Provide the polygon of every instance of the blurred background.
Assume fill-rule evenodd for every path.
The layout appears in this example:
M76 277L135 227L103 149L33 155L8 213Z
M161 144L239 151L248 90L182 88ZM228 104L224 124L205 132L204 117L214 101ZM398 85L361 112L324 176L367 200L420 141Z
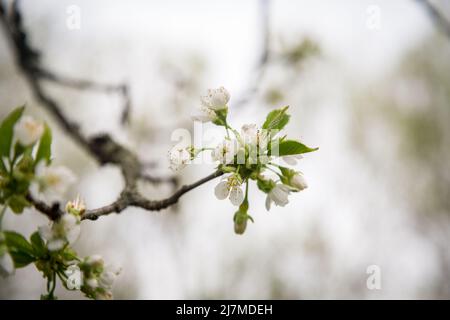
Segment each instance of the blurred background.
M250 191L250 213L255 219L242 237L233 234L233 206L227 201L217 201L213 189L218 180L210 182L186 194L174 208L160 212L150 212L129 207L125 212L82 223L82 235L74 247L82 256L98 253L111 263L123 267L113 292L117 299L195 299L199 298L258 299L450 299L450 29L422 1L400 0L291 1L287 0L238 1L182 0L154 1L22 0L20 6L31 43L42 52L42 64L58 74L105 83L128 83L132 106L129 124L120 124L122 102L117 94L74 90L48 83L45 88L63 105L65 114L78 123L86 135L107 132L152 164L148 172L156 176L170 176L166 154L172 144L171 133L178 128L194 129L189 116L208 87L225 86L231 94L230 119L236 128L245 123L262 123L268 110L290 104L291 119L287 134L321 150L304 156L296 168L304 173L310 188L293 196L285 208L275 207L268 213L264 207L264 196L253 185ZM15 106L27 103L27 112L51 123L55 138L53 148L54 162L70 167L78 175L78 183L69 191L68 200L79 192L91 209L115 200L123 185L119 170L113 166L100 166L73 142L34 98L17 66L3 29L0 35L0 117L4 117ZM45 281L32 265L0 281L0 299L37 299L45 289ZM20 216L6 214L4 228L18 230L28 235L47 220L44 216L30 209ZM192 165L178 175L179 183L190 183L214 171L213 165ZM164 198L174 191L171 184L142 184L143 193L154 199ZM372 290L367 285L368 269L375 264L381 273L381 288ZM429 1L445 20L450 22L450 1ZM72 28L68 23L74 8L80 13L80 28ZM58 298L75 299L82 295L57 288Z

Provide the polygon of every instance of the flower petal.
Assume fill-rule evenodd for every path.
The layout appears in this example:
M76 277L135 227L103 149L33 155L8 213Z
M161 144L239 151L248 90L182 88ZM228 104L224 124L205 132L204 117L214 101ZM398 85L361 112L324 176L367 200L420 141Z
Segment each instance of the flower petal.
M211 109L207 107L203 106L201 107L196 109L194 112L191 116L192 120L194 121L207 122L214 121L216 118L217 117L215 112Z
M47 246L50 251L56 251L62 249L66 243L67 242L63 239L59 238L55 239L52 239L48 241Z
M290 191L288 187L282 184L277 184L269 193L268 195L274 203L278 206L284 206L289 202L288 197Z
M283 156L282 159L286 164L294 166L297 165L298 161L299 160L303 158L304 157L300 154L296 155Z
M237 206L241 205L244 199L244 194L241 188L236 186L231 189L230 196L230 200L233 205Z
M265 206L267 211L270 211L272 201L270 197L268 196L266 197Z
M219 200L223 200L227 198L230 192L227 181L221 181L215 188L215 195Z
M4 277L8 276L13 274L15 269L13 260L11 256L8 252L6 252L1 256L0 257L0 275Z
M38 227L38 231L41 238L48 241L49 240L53 237L53 233L51 227L47 225L43 225L43 226Z
M73 244L78 238L80 234L81 230L81 229L80 225L77 224L67 231L66 236L66 238L69 243L69 244Z

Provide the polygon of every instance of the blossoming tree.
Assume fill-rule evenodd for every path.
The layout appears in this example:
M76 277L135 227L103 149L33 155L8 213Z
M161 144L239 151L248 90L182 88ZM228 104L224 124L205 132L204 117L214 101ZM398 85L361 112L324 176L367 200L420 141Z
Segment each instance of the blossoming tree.
M193 113L192 120L204 123L210 123L223 129L223 140L216 146L196 146L190 142L178 144L169 151L169 167L175 171L181 170L202 154L207 153L216 165L215 171L208 176L191 184L183 186L165 199L157 200L145 198L138 190L138 181L148 178L142 172L143 164L134 152L116 142L107 134L87 138L73 122L64 115L58 102L49 95L41 84L42 79L77 87L84 87L92 84L62 78L50 72L41 66L38 52L31 47L21 24L20 14L15 6L10 13L11 19L6 17L5 10L0 6L0 18L19 57L17 61L39 103L50 112L68 135L101 164L114 164L120 168L124 179L124 187L119 196L113 203L99 208L87 208L83 200L78 197L62 206L67 188L77 180L69 168L52 165L52 160L59 156L52 153L52 131L48 125L27 115L24 107L15 108L0 123L0 275L5 276L12 275L15 269L33 264L47 281L47 292L40 297L44 299L55 299L55 287L58 280L68 290L80 290L86 297L94 299L112 299L112 284L121 270L106 264L99 255L80 257L72 246L79 236L82 220L95 220L104 215L119 213L132 206L154 211L165 209L176 203L184 194L213 179L221 177L221 181L215 186L214 193L219 200L228 199L237 208L232 217L236 234L244 234L249 220L253 222L248 191L252 183L266 195L266 207L268 211L273 204L284 207L288 204L288 197L307 188L303 174L289 166L296 165L302 154L317 150L281 133L290 120L287 107L272 110L261 125L247 124L236 130L228 120L230 94L225 88L211 89L201 98L200 107ZM5 230L1 222L6 213L20 214L27 208L33 208L47 216L49 223L36 229L28 239L23 235L11 230ZM119 87L126 97L126 87Z

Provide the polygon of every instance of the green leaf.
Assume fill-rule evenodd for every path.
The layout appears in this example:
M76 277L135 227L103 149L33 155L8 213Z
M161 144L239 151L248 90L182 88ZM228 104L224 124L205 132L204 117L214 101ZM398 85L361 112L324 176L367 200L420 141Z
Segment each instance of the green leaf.
M73 261L78 259L77 254L74 250L69 247L66 247L63 252L60 253L62 257L63 257L65 261Z
M8 205L13 212L17 214L19 214L23 212L24 208L31 206L31 203L26 199L24 195L20 195L14 194L16 195L12 195L8 200Z
M319 149L320 148L311 148L297 141L293 140L286 140L276 143L273 142L271 145L270 155L279 156L283 156L301 154L315 151Z
M9 249L9 250L14 249L22 251L30 255L33 255L34 253L32 245L30 244L24 236L14 231L4 231L5 239L5 241Z
M0 157L10 157L11 146L13 138L14 126L21 117L25 107L23 106L14 110L4 119L0 125Z
M275 184L273 180L268 180L258 179L257 182L257 187L262 191L265 193L267 193L271 191Z
M36 259L34 256L32 256L20 251L10 251L10 254L14 262L15 269L16 268L22 268L37 260Z
M271 130L282 130L289 121L290 117L290 115L286 114L286 110L287 110L289 106L286 106L286 107L279 109L274 110L270 112L267 116L265 121L262 127L262 129Z
M21 143L16 143L14 146L14 152L13 159L17 159L25 152L27 148L20 144Z
M50 164L51 156L51 151L52 135L51 130L46 123L45 126L44 132L40 140L39 146L36 155L35 163L37 164L40 160L45 160L47 164Z
M12 231L4 231L5 239L6 244L9 252L14 261L15 267L20 268L25 266L35 261L36 260L33 248L31 244L20 234L16 232Z
M47 250L45 244L38 231L36 231L31 235L30 239L34 252L37 257L42 257L46 255L47 254Z

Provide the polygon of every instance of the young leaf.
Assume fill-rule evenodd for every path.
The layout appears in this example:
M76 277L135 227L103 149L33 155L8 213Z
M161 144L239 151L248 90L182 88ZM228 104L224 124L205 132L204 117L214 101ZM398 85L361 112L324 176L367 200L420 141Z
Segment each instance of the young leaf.
M47 250L45 244L38 231L36 231L31 235L30 240L36 256L39 257L44 257L47 252Z
M284 128L284 126L288 123L290 116L291 115L286 114L286 110L288 109L288 106L285 107L280 109L272 110L267 116L265 121L262 127L262 129L271 130L280 130Z
M271 147L271 151L270 154L276 156L283 156L301 154L311 152L318 150L318 148L311 148L297 141L293 140L285 140L278 143L272 143ZM277 152L275 152L278 151L278 155Z
M14 126L21 116L25 107L23 106L14 110L4 119L0 125L0 157L5 157L9 158L11 146L13 138Z
M267 193L271 191L275 184L273 180L268 180L258 179L257 182L257 187L262 191L265 193Z
M16 159L18 158L25 152L26 148L21 144L17 142L14 146L14 154L13 158Z
M45 126L44 132L40 140L39 146L36 155L35 163L37 164L40 160L45 160L47 164L49 164L51 159L51 151L52 135L51 130L46 123Z
M36 258L35 257L21 251L17 251L13 250L9 252L14 262L15 269L16 268L22 268L35 261L36 261Z
M24 236L23 236L19 233L12 231L4 231L6 245L8 248L8 250L11 254L16 253L21 256L26 255L31 256L34 260L34 251L32 246L31 245Z
M24 208L31 206L31 203L26 199L24 195L21 195L15 194L8 198L8 205L13 212L17 214L19 214L23 212ZM28 186L28 184L25 185Z

